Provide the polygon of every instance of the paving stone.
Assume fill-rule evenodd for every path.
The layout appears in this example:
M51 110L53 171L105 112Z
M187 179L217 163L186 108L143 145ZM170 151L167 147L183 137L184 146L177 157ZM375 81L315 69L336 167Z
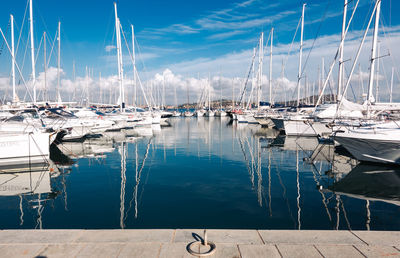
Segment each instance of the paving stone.
M372 246L362 245L359 245L355 246L358 250L362 252L362 254L363 254L368 257L400 257L400 251L390 246Z
M40 252L39 256L55 258L60 257L75 257L84 246L83 244L51 244L47 246Z
M196 241L196 238L192 235L196 234L202 238L203 238L204 232L203 230L196 229L190 230L192 229L177 229L174 237L173 242L179 243L180 242L185 243L189 243L195 241Z
M217 243L225 243L246 244L262 244L262 241L259 236L256 230L207 230L208 240ZM202 239L204 235L204 231L197 229L193 230L189 230L177 229L175 235L174 242L180 242L189 243L197 240L193 235L196 234Z
M70 243L74 241L81 234L82 230L0 230L0 243L38 243L42 244L43 243Z
M317 257L322 257L321 255L313 245L304 245L284 244L278 244L277 247L279 251L283 257L289 257L293 258L298 257L306 257L310 258Z
M163 243L161 247L159 258L191 258L195 257L193 256L187 252L186 248L187 244L185 243Z
M208 238L209 241L213 241L215 243L226 243L247 244L263 244L263 243L257 231L255 230L207 230Z
M0 248L0 256L1 258L20 257L34 257L38 255L43 248L45 248L45 245L31 244L23 244L19 245L1 245Z
M118 257L119 254L124 244L116 243L90 243L85 245L76 257L94 257L98 258L103 257Z
M167 244L163 244L161 248L160 254L160 258L173 257L195 257L190 254L186 249L188 244L184 243L169 243ZM216 252L210 257L217 258L239 258L240 254L237 245L233 244L216 244ZM200 252L205 252L210 249L209 248L201 249L197 248L193 251Z
M261 236L265 243L271 243L278 244L282 243L295 244L346 244L344 245L353 244L365 244L355 236L349 231L325 231L303 230L299 231L293 230L258 230Z
M122 248L122 249L119 254L118 258L129 257L136 258L136 257L140 258L144 257L149 258L154 257L158 257L161 247L161 243L126 243Z
M84 230L80 236L77 240L78 243L85 242L131 242L159 242L163 243L167 242L171 242L172 237L174 230Z
M382 245L395 246L399 246L400 244L400 232L398 231L353 231L353 233L366 242L370 245Z
M264 257L268 257L275 258L273 257L279 258L281 257L277 249L274 245L239 245L239 247L240 253L242 258L247 258Z
M217 258L239 258L240 256L239 250L237 245L235 244L216 244L216 251L214 255L210 257Z
M351 258L364 257L356 248L351 245L316 245L316 247L321 253L324 257L328 258L332 257L333 258Z

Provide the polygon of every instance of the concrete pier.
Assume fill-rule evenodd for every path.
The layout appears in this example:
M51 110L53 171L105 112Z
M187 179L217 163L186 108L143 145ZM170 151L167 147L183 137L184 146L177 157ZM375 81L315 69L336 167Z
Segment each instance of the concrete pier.
M175 229L177 230L0 230L0 257L175 257L194 257L187 252L186 247L190 242L196 241L195 235L203 236L203 230ZM216 243L216 253L210 257L324 257L400 257L400 232L380 231L305 231L283 230L207 230L208 240Z

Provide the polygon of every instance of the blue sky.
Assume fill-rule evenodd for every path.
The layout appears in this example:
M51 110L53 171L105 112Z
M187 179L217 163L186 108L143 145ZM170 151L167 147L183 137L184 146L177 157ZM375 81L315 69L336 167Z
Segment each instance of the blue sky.
M128 41L130 43L130 24L134 24L138 47L137 51L139 60L138 68L143 81L156 79L155 75L168 69L174 76L191 77L206 77L221 74L226 77L244 77L250 63L252 48L256 46L260 31L264 31L267 39L271 26L275 28L274 43L279 57L275 58L273 68L275 77L279 76L282 60L291 42L301 14L301 6L304 1L290 0L275 1L249 0L229 1L225 0L183 1L174 0L166 1L141 1L117 0L119 16ZM97 78L99 71L105 77L117 74L115 50L107 51L105 47L115 45L115 35L113 1L77 0L34 0L35 39L37 48L44 30L53 38L60 20L62 24L62 58L63 78L72 78L72 62L75 61L77 76L84 76L86 66L90 67ZM307 1L304 38L306 43L305 48L310 47L317 33L319 37L315 45L324 52L310 55L319 60L323 55L329 63L335 52L335 47L338 43L341 26L343 1L332 0L326 1L311 0ZM22 22L27 0L3 1L0 11L0 27L6 31L10 12L14 15L18 34ZM400 18L396 14L400 9L399 1L383 0L381 24L387 27L396 28L400 23ZM374 0L362 0L349 31L356 32L364 28ZM289 80L296 80L296 52L292 53L287 71ZM320 62L312 60L309 65L311 70L308 75L316 80L317 73L313 71ZM129 76L130 67L126 49L124 49L125 70ZM5 68L0 68L0 76L8 76L10 70L6 63ZM28 31L25 24L21 46L26 44ZM23 46L18 53L19 62L23 62L24 50ZM330 39L331 47L324 49L324 39ZM37 64L38 73L42 71L41 56ZM0 59L2 63L9 62L5 54ZM356 0L350 2L349 17ZM29 74L29 66L25 64L24 71ZM54 55L50 66L56 66ZM367 65L363 65L363 70L367 70ZM300 41L297 35L295 42Z

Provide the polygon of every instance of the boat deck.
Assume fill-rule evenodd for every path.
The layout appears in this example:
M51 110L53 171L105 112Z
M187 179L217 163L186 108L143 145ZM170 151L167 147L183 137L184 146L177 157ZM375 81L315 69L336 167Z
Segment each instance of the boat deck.
M196 241L195 237L204 235L202 230L175 229L177 230L4 230L0 231L0 257L194 257L187 252L186 247L191 242ZM400 232L396 231L308 231L283 230L207 230L208 241L216 243L216 252L211 257L378 257L383 256L400 257Z

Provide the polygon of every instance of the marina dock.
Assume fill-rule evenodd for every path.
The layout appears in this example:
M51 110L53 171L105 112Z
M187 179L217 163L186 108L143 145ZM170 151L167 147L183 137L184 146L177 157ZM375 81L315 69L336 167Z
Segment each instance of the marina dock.
M203 230L178 229L174 230L144 230L4 230L0 231L0 257L193 257L186 249L187 245L203 234ZM216 252L211 257L400 257L400 232L384 231L312 231L304 230L300 231L292 230L207 230L208 241L216 243Z

